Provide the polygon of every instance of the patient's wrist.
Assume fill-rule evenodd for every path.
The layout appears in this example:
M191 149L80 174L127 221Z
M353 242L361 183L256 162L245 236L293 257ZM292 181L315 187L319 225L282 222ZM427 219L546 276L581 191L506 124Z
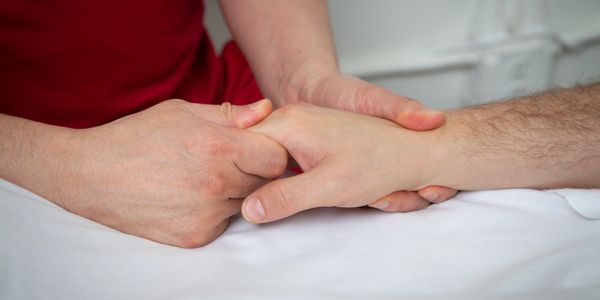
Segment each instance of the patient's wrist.
M445 111L446 121L441 127L430 131L422 132L426 145L429 150L423 166L424 182L420 188L428 186L441 186L455 189L459 189L463 180L466 180L463 175L463 166L468 163L468 157L466 157L467 138L464 132L464 121L459 114L454 111Z
M501 149L502 140L495 138L493 143L488 143L486 137L482 138L482 134L486 136L492 136L500 134L491 130L482 131L482 127L490 118L481 111L470 109L459 109L446 112L446 122L443 126L436 130L440 136L437 138L438 148L432 156L436 159L436 173L433 180L433 184L460 190L471 190L501 188L508 186L519 186L518 181L507 185L506 182L514 181L520 175L514 173L512 164L519 164L518 158L511 153Z

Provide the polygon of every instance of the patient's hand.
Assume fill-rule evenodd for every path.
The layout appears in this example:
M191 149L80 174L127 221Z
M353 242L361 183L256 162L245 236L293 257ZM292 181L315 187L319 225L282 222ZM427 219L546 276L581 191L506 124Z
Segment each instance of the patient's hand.
M282 144L305 172L299 175L270 182L245 199L242 211L246 219L252 222L266 222L280 219L306 209L323 206L356 207L366 205L395 191L404 190L413 191L425 187L433 175L427 164L436 162L432 149L436 147L433 140L439 135L438 131L416 132L404 129L389 121L357 114L319 107L308 104L296 104L286 106L276 111L259 124L250 128L251 131L267 135ZM416 198L398 204L406 206L401 209L397 207L392 210L412 210L427 206L429 202Z
M318 76L312 75L298 95L296 100L322 106L359 113L382 118L395 122L407 129L421 131L435 129L444 124L445 118L441 111L432 110L425 107L417 101L408 97L395 94L381 87L357 78L335 72ZM429 202L440 202L450 198L456 194L456 190L438 186L430 186L418 191L395 191L374 202L371 206L388 211L401 211L412 210ZM295 99L293 94L285 100Z
M184 247L198 247L211 241L223 232L227 225L229 217L239 212L242 199L264 183L265 179L279 176L287 165L287 153L280 145L265 136L236 128L254 124L271 112L270 102L262 101L256 108L192 104L181 100L170 100L140 112L99 127L78 131L72 139L73 143L68 163L63 168L69 172L56 178L55 185L62 185L60 194L43 195L70 211L127 233L164 243Z

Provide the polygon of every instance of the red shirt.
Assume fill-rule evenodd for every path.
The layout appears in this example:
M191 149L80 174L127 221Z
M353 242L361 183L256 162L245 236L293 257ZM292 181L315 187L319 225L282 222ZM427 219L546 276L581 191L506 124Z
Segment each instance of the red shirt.
M201 103L219 103L224 100L239 104L252 102L262 98L249 68L237 46L231 43L226 46L221 57L217 57L203 24L203 2L198 0L87 0L83 1L69 0L7 0L0 2L0 112L51 124L79 128L95 126L144 109L167 99L178 98Z

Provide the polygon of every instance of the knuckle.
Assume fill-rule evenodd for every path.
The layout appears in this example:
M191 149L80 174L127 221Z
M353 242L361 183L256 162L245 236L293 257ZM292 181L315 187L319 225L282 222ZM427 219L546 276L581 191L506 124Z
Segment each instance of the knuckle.
M224 139L215 134L211 134L203 138L202 148L204 148L204 152L210 156L214 157L216 156L220 156L231 153L232 147Z
M270 177L278 177L284 174L285 171L287 167L288 159L287 151L283 149L280 150L282 151L279 151L271 157L268 161L266 168L268 168L268 170Z
M227 190L229 184L228 183L227 177L222 175L216 174L211 175L206 182L205 190L211 195L216 196L224 194Z
M286 127L288 132L296 132L301 130L305 126L310 123L311 112L310 110L312 106L311 104L303 103L290 103L292 104L287 104L282 107L275 112L283 121L283 126Z
M169 108L179 108L187 102L181 99L168 99L170 100L166 100L158 104L159 106L163 106Z
M286 155L282 158L274 160L272 168L273 173L273 177L278 177L284 174L285 171L287 167L287 155Z
M163 103L171 105L172 104L177 104L186 103L186 101L181 99L175 98L171 99L170 99L163 102Z
M197 248L203 246L207 244L211 241L210 236L210 232L206 229L210 224L210 218L203 217L199 218L187 217L182 220L178 227L175 242L176 240L176 246L184 248Z

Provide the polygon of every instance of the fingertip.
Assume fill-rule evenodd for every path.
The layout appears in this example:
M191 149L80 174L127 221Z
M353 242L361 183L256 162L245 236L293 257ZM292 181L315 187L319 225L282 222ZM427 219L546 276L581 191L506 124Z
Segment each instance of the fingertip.
M271 113L273 108L272 102L267 98L260 100L249 105L249 108L255 112L256 112L259 117L259 121L263 119Z
M406 128L412 130L423 131L435 129L439 127L444 124L445 120L445 114L441 111L426 108L416 111L402 111L396 119L397 123Z
M423 199L415 192L407 191L397 191L386 196L368 205L370 206L386 212L407 212L419 210L429 206L430 202Z
M273 106L270 100L266 98L240 108L243 109L241 113L235 117L234 123L238 128L243 129L250 127L261 121L269 115L272 111Z
M430 202L435 203L440 203L445 201L455 196L458 191L453 189L441 186L431 186L424 188L418 192L419 195Z
M389 201L384 198L368 205L370 207L375 208L380 210L385 211L390 205Z
M425 189L427 190L419 191L419 195L426 200L433 203L433 202L437 202L440 197L439 193L433 189Z
M266 215L264 207L261 200L255 196L250 196L245 199L242 205L242 215L248 222L256 224L261 223L265 219Z

